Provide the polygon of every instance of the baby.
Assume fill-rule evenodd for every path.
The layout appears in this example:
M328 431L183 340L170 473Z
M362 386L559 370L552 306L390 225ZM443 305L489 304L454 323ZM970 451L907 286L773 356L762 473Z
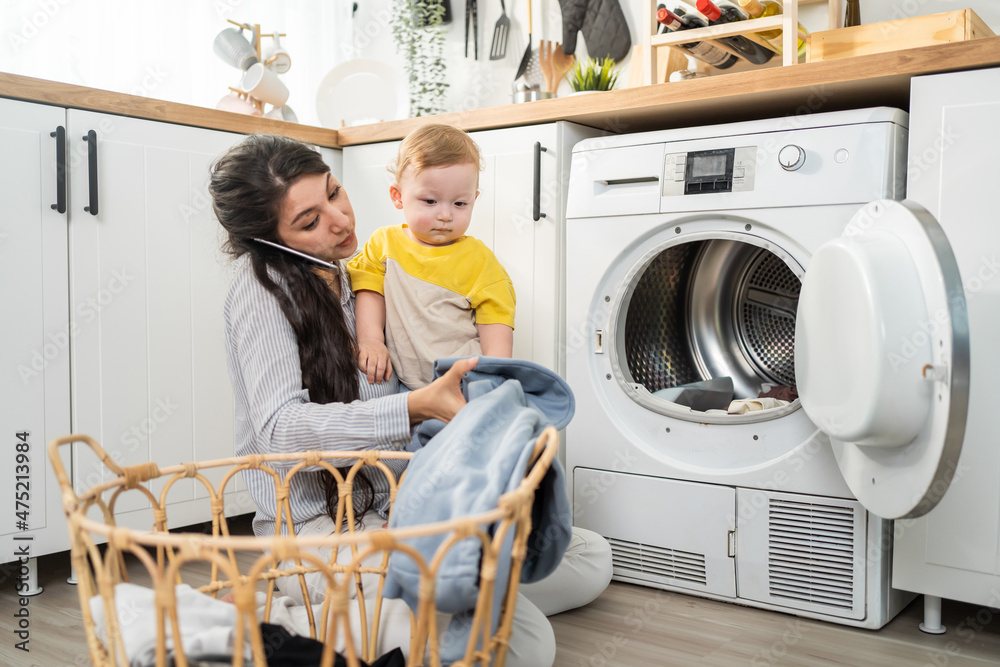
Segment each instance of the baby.
M401 382L413 390L431 382L434 361L439 358L481 355L508 358L512 356L515 297L512 281L493 253L481 241L466 235L478 191L481 156L477 145L466 132L447 125L430 124L413 131L402 141L396 162L389 167L396 180L390 187L391 201L404 214L404 224L378 228L348 267L356 297L356 319L360 369L367 374L369 384L389 379L394 368Z

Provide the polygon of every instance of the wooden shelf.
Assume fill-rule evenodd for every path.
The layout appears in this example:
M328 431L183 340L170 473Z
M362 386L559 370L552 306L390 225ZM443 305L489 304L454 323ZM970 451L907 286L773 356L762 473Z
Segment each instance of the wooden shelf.
M651 46L666 46L736 35L744 35L752 38L754 34L776 29L783 29L785 21L782 15L754 19L735 23L723 24L679 32L659 34L651 36ZM799 39L807 38L807 34L796 30Z
M740 57L739 53L731 48L722 38L734 36L742 36L773 51L778 51L762 37L759 33L777 30L782 32L781 58L784 66L798 64L798 39L807 39L806 35L798 30L798 5L822 2L827 2L828 26L831 30L842 25L842 0L784 0L783 13L778 15L663 34L658 34L659 24L656 18L657 6L661 0L644 0L646 9L644 18L645 34L643 53L643 80L645 84L660 83L654 80L654 73L659 72L658 61L662 48L669 47L685 53L679 46L686 43L707 42L725 51Z

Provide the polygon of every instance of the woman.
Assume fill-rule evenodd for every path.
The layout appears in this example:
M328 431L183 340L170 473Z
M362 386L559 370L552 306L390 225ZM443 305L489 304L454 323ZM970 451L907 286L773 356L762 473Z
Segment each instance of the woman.
M449 421L465 403L460 388L461 377L476 365L476 359L461 360L431 385L403 394L394 375L389 381L371 385L357 367L353 292L341 261L355 254L354 214L347 195L314 148L280 136L252 135L233 148L213 165L210 187L215 213L229 236L224 250L243 261L238 267L225 306L228 365L236 399L237 455L314 450L400 449L410 441L410 424L432 418ZM336 505L335 486L326 470L297 472L290 488L290 502L296 534L329 534L334 528L331 511ZM510 661L536 665L551 664L555 655L554 635L541 611L522 597L516 611ZM565 571L572 579L589 578L583 590L594 591L579 605L597 596L610 579L610 552L597 554L576 542L569 547L579 556ZM275 534L274 483L266 473L248 470L247 487L258 508L253 525L258 537ZM369 490L354 497L356 516L362 516L369 507L384 517L388 504L388 484L378 473L368 477ZM570 607L547 599L541 604L549 614ZM302 601L298 586L289 580L285 593ZM318 579L309 597L316 602L325 587ZM337 268L323 268L322 262L332 262ZM555 589L567 587L554 578ZM556 593L547 585L546 598ZM358 508L359 495L365 506Z
M323 266L287 252L287 247L335 265L355 252L354 215L347 195L315 150L295 140L259 134L243 141L215 163L209 185L217 217L229 236L224 249L235 258L246 258L237 270L225 304L228 365L236 397L237 455L332 449L400 449L410 438L410 424L434 417L447 421L465 404L458 382L475 361L468 362L423 392L398 393L398 383L369 385L357 369L354 333L354 302L346 271ZM334 501L332 479L324 470L299 474L291 481L291 508L297 534L332 531L328 501ZM257 471L247 477L248 488L258 507L253 529L258 536L271 536L275 532L274 489L270 475ZM387 509L389 487L379 474L370 476L375 496L367 495L378 511ZM286 247L277 249L258 240Z

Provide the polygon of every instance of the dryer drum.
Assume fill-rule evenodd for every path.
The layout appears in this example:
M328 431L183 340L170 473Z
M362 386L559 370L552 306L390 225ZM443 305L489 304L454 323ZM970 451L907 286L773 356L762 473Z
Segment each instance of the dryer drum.
M638 277L626 303L621 304L626 313L623 342L628 373L634 382L643 385L649 392L701 380L727 376L733 379L736 398L757 397L763 383L794 385L794 345L795 317L801 281L782 259L765 248L749 243L726 239L674 244L657 254Z

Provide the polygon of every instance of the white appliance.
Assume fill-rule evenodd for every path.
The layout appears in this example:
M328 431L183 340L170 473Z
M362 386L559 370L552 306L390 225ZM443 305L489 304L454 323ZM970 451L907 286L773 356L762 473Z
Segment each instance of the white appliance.
M924 514L941 499L961 448L968 397L968 333L958 269L941 229L926 211L901 201L906 163L907 113L879 108L585 140L574 148L567 217L567 378L577 398L576 417L567 429L567 465L573 476L574 522L611 540L616 579L868 628L881 627L914 597L890 586L893 519ZM736 398L755 398L764 384L796 386L800 398L780 408L731 416L723 410L694 410L663 398L663 388L731 377Z
M951 485L940 504L923 517L896 522L893 586L925 594L925 631L939 626L941 596L991 608L1000 607L1000 450L996 415L1000 364L1000 233L996 184L988 165L991 157L1000 153L1000 131L996 128L1000 112L1000 68L916 77L911 81L911 122L906 196L932 213L947 235L959 265L969 324L970 360L968 415L964 442Z

